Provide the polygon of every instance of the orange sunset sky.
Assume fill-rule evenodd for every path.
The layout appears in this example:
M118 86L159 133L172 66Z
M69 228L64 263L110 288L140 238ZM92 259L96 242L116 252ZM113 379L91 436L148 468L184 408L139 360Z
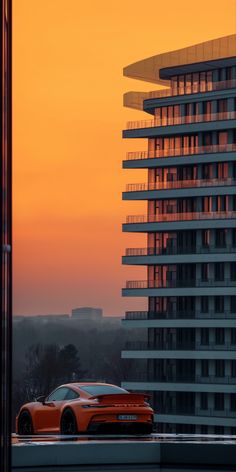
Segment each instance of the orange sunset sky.
M180 48L236 32L236 0L163 1L105 0L13 0L13 96L14 238L14 314L69 313L72 307L87 305L102 307L106 315L122 315L126 309L145 309L145 299L121 299L121 288L127 279L146 279L144 268L121 267L121 256L126 247L145 247L145 235L122 234L121 225L127 214L140 214L146 210L143 202L122 202L121 193L126 183L146 181L146 171L122 170L121 163L126 151L145 149L145 141L131 140L121 141L121 131L127 120L145 117L143 113L122 108L122 94L129 90L154 90L156 86L121 77L123 67L138 60L160 53Z

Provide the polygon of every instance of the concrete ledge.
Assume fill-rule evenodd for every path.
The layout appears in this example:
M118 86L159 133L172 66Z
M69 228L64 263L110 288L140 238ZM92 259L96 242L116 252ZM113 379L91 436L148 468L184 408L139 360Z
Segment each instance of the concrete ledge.
M44 467L89 465L122 464L158 464L160 461L160 444L154 442L124 441L110 441L82 442L35 442L24 444L19 444L13 445L12 458L12 462L13 472L17 470L26 470L35 467Z
M211 444L207 443L193 444L184 443L180 444L161 443L161 465L186 465L201 466L194 470L202 470L202 466L210 466L212 471L220 470L218 466L232 466L236 465L235 444Z
M60 472L73 471L120 470L125 472L132 470L145 472L151 470L167 470L168 466L173 470L182 470L181 465L187 471L186 466L193 466L195 471L206 470L216 471L226 470L235 470L236 462L236 456L235 452L236 438L228 436L224 437L215 436L179 435L153 435L142 438L126 439L118 438L114 439L102 437L96 440L90 440L86 438L76 438L72 440L47 440L38 438L13 444L12 461L12 472L20 471L25 472L45 471L49 472L54 471Z

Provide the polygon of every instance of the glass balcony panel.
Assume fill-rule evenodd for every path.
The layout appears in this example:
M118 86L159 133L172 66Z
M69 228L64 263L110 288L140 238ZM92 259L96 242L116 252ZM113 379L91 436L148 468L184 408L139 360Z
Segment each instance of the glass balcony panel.
M145 183L127 184L126 188L126 192L148 191L161 190L166 190L197 187L221 186L231 186L236 185L236 179L230 178L220 178L216 179L204 179L198 180L200 179L190 180L177 180L160 182Z
M126 289L141 289L164 288L180 288L187 287L185 288L192 287L213 287L217 286L221 287L236 286L236 281L232 281L231 279L225 279L219 282L218 282L213 279L208 278L207 280L186 278L177 279L173 278L173 279L167 277L166 279L142 280L138 280L126 281Z
M201 93L220 90L235 88L236 86L236 79L232 79L223 81L216 82L212 82L212 71L208 71L206 78L206 84L205 91L201 90ZM183 89L182 87L180 90L177 87L177 76L174 82L172 88L153 91L148 92L147 99L160 98L179 95L182 95ZM198 93L199 91L199 85L197 81L191 86L189 79L187 79L188 75L186 77L185 94Z
M229 219L236 218L236 211L227 211L223 212L219 211L220 212L192 212L180 213L164 214L148 215L150 216L142 215L128 215L126 219L126 224L147 223L161 222L182 221L198 220L211 219Z
M172 116L172 125L192 124L196 123L218 121L236 119L236 111L230 111L228 112L224 111L217 113L209 113L192 115L180 116ZM162 107L162 113L161 118L156 118L156 117L152 120L130 121L127 122L127 130L131 130L157 127L161 127L169 125L168 121L167 112L167 107Z

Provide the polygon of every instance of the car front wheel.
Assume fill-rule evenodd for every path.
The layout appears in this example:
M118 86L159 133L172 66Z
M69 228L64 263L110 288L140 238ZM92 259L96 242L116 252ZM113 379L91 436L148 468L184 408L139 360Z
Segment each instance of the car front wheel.
M78 431L76 419L74 413L70 410L68 409L63 412L61 420L61 434L66 435L74 435L78 433Z
M33 427L32 419L30 413L26 411L24 411L20 414L18 422L18 434L21 435L32 435L34 434Z

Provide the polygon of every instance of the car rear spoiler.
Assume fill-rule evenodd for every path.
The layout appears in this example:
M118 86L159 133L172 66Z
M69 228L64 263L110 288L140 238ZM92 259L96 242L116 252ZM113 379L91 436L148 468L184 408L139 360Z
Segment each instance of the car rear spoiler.
M121 394L105 394L95 395L89 398L92 399L96 399L100 402L98 403L107 404L115 404L113 403L122 404L142 404L150 399L150 395L146 394L138 393L123 393Z

